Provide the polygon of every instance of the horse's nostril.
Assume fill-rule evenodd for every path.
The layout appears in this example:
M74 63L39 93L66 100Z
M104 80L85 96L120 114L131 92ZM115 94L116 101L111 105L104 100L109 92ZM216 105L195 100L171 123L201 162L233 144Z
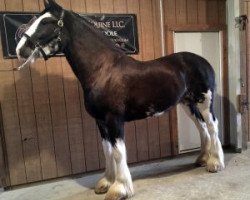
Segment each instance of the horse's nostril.
M30 48L22 48L21 50L20 48L19 55L19 56L23 58L27 58L31 55L32 51Z

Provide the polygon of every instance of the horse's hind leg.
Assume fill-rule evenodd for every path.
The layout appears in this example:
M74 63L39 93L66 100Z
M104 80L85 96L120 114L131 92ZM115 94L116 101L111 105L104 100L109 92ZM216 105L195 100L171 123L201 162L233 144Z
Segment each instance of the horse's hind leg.
M207 146L207 150L206 150L205 154L208 154L207 166L207 170L211 172L216 172L224 168L224 156L220 140L219 141L218 130L218 121L214 115L213 110L213 94L211 90L208 90L204 95L204 99L201 103L197 103L197 107L203 119L201 120L206 123L204 124L203 124L205 129L207 129L209 136L206 146Z
M201 114L195 104L191 103L187 103L190 105L182 104L181 103L182 107L186 113L194 123L196 126L200 134L201 144L201 149L200 154L197 159L196 161L196 165L199 166L205 166L207 165L209 146L210 148L210 136L205 122L203 121L202 120Z

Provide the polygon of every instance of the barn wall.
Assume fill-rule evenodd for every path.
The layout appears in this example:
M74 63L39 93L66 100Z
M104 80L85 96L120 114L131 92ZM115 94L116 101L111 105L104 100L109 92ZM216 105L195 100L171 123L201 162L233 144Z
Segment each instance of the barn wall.
M33 65L20 71L0 71L0 96L2 109L5 139L9 171L10 181L7 185L15 185L48 179L101 169L104 167L104 158L102 150L101 141L95 122L84 109L83 103L82 90L70 68L65 58L52 58L46 62L39 60ZM152 59L161 55L159 16L159 2L148 0L70 0L58 0L57 2L67 9L71 9L77 12L88 13L136 13L138 18L138 25L140 53L134 57L143 60ZM129 163L132 163L165 157L171 155L168 113L160 118L141 120L125 124L126 139ZM0 11L43 11L43 0L22 1L18 0L0 0ZM11 69L19 64L17 60L4 60L0 52L0 70Z
M173 31L182 31L186 32L191 31L221 31L222 39L222 46L223 64L222 71L223 91L224 123L227 124L229 121L229 116L228 85L228 62L227 55L228 57L227 46L227 36L226 13L226 0L175 0L177 1L169 0L163 0L164 14L165 35L166 53L168 54L173 53L174 49L173 38ZM172 150L172 154L178 154L178 141L177 118L177 113L175 107L170 113L171 134ZM224 145L229 145L230 138L229 131L229 127L226 125L224 127L224 135L222 136Z
M8 175L5 179L5 186L22 184L101 169L104 167L104 158L101 145L101 140L95 122L87 113L83 105L82 89L71 70L65 58L52 58L45 62L41 59L31 66L19 71L4 71L19 65L17 60L7 60L2 58L2 54L0 51L0 98L2 109L5 145L7 153ZM160 23L160 0L56 0L64 7L80 13L137 13L140 53L134 57L140 60L147 60L156 58L161 56L162 49ZM132 163L161 158L172 155L174 146L174 140L171 136L170 115L165 113L162 117L136 121L126 124L126 142L128 154L128 162ZM225 23L225 1L206 0L163 0L165 24L182 24ZM0 0L0 11L43 11L43 0L22 1L18 0Z
M164 10L164 15L165 25L169 27L170 26L179 26L179 27L183 26L187 27L188 24L193 27L197 26L198 27L202 27L202 25L219 26L226 26L226 0L175 0L177 1L171 0L163 0ZM167 44L167 46L171 44Z

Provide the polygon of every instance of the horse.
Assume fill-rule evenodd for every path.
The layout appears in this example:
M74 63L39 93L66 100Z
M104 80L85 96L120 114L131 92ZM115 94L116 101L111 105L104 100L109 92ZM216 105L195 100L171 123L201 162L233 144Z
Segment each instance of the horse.
M207 168L208 172L216 172L224 168L224 156L221 143L218 136L218 121L214 113L213 106L215 91L215 74L211 65L203 58L195 54L187 52L174 53L154 60L146 61L139 61L127 55L116 47L113 43L76 13L64 9L53 0L44 1L45 9L36 20L23 35L16 48L18 58L26 60L35 55L33 60L39 57L47 59L52 55L60 51L64 53L74 73L79 80L84 92L84 102L87 112L95 119L101 135L106 164L104 175L96 184L94 191L98 194L106 193L105 200L115 200L128 198L134 195L133 183L126 159L126 148L124 142L124 122L155 116L167 111L179 103L184 105L191 118L199 129L201 140L201 152L197 159L196 163Z

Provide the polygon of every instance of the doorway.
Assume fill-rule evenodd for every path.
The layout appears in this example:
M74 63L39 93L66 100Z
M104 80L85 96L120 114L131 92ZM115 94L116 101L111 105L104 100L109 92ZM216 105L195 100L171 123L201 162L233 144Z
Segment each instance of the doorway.
M224 119L223 114L223 98L222 100L223 92L222 69L223 64L222 61L222 48L221 35L220 30L216 32L174 32L174 52L188 51L199 55L207 59L212 66L215 72L216 76L216 92L214 104L215 106L215 113L218 119L219 123L219 128L220 138L223 142ZM197 129L192 121L184 111L181 105L177 105L177 117L178 139L179 153L182 153L199 150L200 148L200 138L199 133Z

